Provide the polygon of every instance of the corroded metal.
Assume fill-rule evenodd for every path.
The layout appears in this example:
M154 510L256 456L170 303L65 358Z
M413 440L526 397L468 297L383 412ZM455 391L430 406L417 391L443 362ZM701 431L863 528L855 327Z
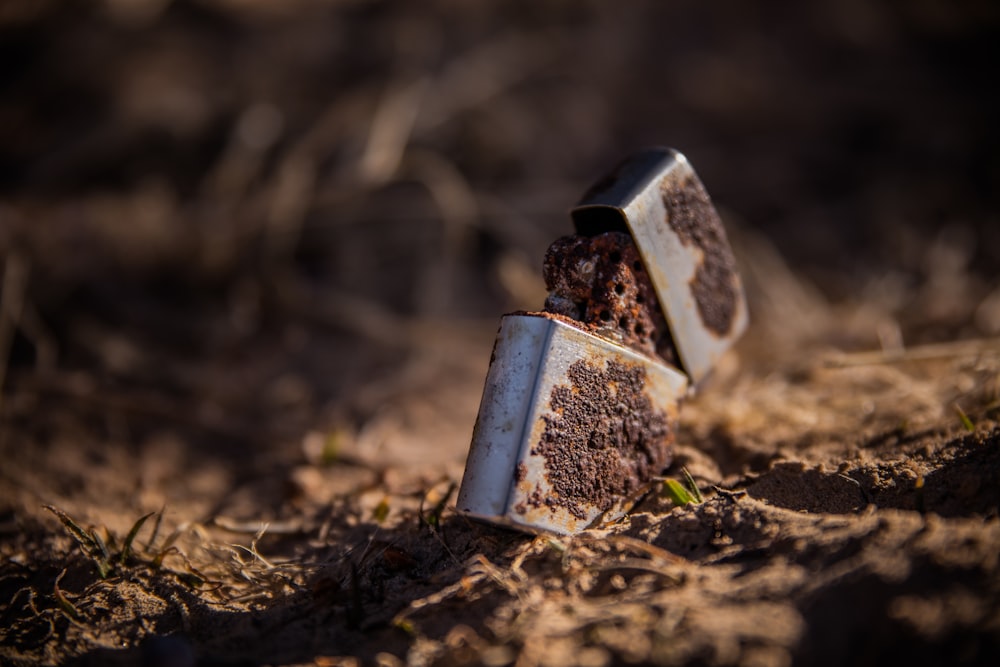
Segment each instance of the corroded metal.
M614 171L591 188L571 213L579 234L587 236L607 231L628 230L635 241L666 317L683 368L695 383L704 377L722 354L741 336L748 323L748 314L743 288L722 223L702 184L684 156L670 149L658 148L641 152L624 161Z
M678 366L678 356L656 293L637 247L628 233L611 231L592 236L571 236L560 238L551 245L545 256L543 275L549 294L545 304L545 311L561 314L579 322L597 335L609 338L674 366Z
M687 378L679 372L616 343L584 331L566 319L546 313L506 315L501 322L457 507L475 516L529 530L540 530L563 534L576 533L600 519L620 517L629 504L670 461L678 403L687 390Z
M701 184L682 155L666 148L637 153L590 190L572 213L578 234L555 240L545 257L544 275L548 293L544 312L504 315L492 356L458 502L458 510L482 519L530 531L573 534L602 521L619 518L670 463L680 401L742 333L748 322L742 286L721 222Z

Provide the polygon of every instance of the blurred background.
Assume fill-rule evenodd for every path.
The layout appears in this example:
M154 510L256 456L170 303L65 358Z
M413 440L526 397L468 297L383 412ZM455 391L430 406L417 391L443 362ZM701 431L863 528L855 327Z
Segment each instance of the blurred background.
M467 443L498 317L504 311L542 305L541 259L548 243L571 229L567 212L588 185L632 149L666 144L687 154L723 214L747 279L759 348L774 348L779 341L857 350L1000 334L1000 133L999 4L940 0L761 2L523 0L512 2L329 0L4 0L0 5L0 236L4 314L0 321L4 419L17 435L43 439L55 431L85 428L139 442L151 432L184 427L211 444L205 451L263 451L317 429L378 449L408 433L393 460L423 459L434 449L458 460Z

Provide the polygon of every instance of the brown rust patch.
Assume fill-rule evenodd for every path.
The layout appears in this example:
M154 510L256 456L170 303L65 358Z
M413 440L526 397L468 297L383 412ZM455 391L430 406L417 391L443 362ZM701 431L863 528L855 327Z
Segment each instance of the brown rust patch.
M607 232L594 236L569 236L560 238L552 244L546 253L543 272L549 295L545 304L545 310L581 323L594 333L621 343L650 356L658 356L666 362L677 365L678 359L668 327L657 297L633 239L628 233Z
M666 222L685 246L694 245L702 251L702 261L690 285L702 321L706 328L721 337L729 333L735 320L738 298L736 264L725 235L724 227L703 186L697 179L692 177L678 183L670 179L665 180L661 187L662 200L666 210Z
M727 334L732 328L738 296L734 281L734 273L726 269L716 262L706 260L698 268L689 285L696 301L701 319L707 328L721 337Z
M526 502L534 508L538 508L546 504L545 499L545 495L540 487L537 483Z
M567 374L570 384L554 387L550 399L551 414L545 417L545 429L531 453L545 457L546 476L552 491L547 497L528 500L535 506L562 507L578 518L584 518L592 507L606 512L620 499L629 497L646 486L653 475L662 471L670 463L673 432L667 415L655 408L645 391L646 371L642 366L609 361L604 370L582 359L571 364Z

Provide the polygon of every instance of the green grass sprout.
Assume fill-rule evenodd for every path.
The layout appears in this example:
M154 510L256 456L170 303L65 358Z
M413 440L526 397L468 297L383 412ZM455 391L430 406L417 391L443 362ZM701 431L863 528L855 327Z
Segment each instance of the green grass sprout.
M690 474L686 468L682 468L682 473L685 479L684 484L674 479L669 478L664 480L664 492L676 506L682 507L691 504L700 504L704 502L704 499Z
M60 582L66 573L66 569L63 569L56 579L53 585L53 594L61 610L74 620L80 620L81 616L80 611L70 601L59 587Z
M677 506L685 506L694 502L694 498L692 497L681 483L673 479L666 479L664 482L664 491L673 503Z
M120 555L119 561L121 565L126 565L128 559L132 551L132 544L141 528L148 519L156 513L150 512L140 518L135 522L124 540Z
M961 407L956 402L953 406L964 428L971 433L975 431L975 426L973 422Z
M105 528L103 537L97 528L84 529L65 512L53 505L44 505L43 508L55 515L68 533L93 563L101 579L106 579L119 567L126 567L130 559L137 553L133 547L136 538L146 521L156 513L149 513L139 518L133 525L119 547L117 537ZM172 541L168 539L158 555L149 564L155 568L159 566ZM155 524L158 528L159 519Z
M78 544L84 552L94 563L100 577L105 580L113 568L109 552L104 540L100 538L95 530L86 530L81 527L67 514L61 510L51 505L44 505L43 508L54 514L62 524L68 533Z
M696 504L700 504L704 502L704 499L694 480L685 466L681 469L685 479L685 484L693 497Z
M390 509L388 496L384 496L373 511L373 517L377 523L381 524L385 522L389 514Z
M431 511L424 515L422 501L419 516L421 522L436 530L440 524L441 518L447 503L457 487L456 482L451 482L446 491L441 498L435 505Z

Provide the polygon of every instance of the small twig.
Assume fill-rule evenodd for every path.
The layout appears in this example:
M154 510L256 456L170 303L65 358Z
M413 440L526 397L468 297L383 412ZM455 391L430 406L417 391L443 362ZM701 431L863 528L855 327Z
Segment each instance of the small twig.
M240 521L223 516L216 516L212 518L212 523L216 526L230 532L252 534L258 533L265 522L257 521ZM292 535L310 531L303 527L302 521L271 522L266 523L268 533L276 535Z
M728 490L713 484L712 489L718 494L729 499L734 500L746 495L747 493L746 489L732 490Z
M379 185L388 181L398 170L409 141L427 86L427 79L420 78L415 81L400 83L390 86L380 100L373 116L365 149L358 162L358 172L363 182L369 185Z
M899 363L940 359L987 354L1000 355L1000 338L985 338L923 345L906 349L869 351L854 353L845 353L823 361L822 365L829 368L843 368L859 366Z
M617 546L636 552L644 554L655 560L659 560L665 563L682 564L689 564L690 561L678 555L639 539L623 535L614 535L607 538L608 542Z
M499 567L493 563L484 554L478 554L473 557L469 568L471 571L469 576L484 575L494 582L510 595L522 600L522 593L515 584L516 578L506 573Z
M857 480L843 473L837 473L837 476L849 482L853 483L857 487L863 498L867 506L872 504L872 500L869 494L862 484Z
M626 558L625 560L599 566L597 569L602 572L614 572L620 570L633 570L652 573L661 577L675 584L680 582L681 578L674 574L666 572L654 562L639 558Z

